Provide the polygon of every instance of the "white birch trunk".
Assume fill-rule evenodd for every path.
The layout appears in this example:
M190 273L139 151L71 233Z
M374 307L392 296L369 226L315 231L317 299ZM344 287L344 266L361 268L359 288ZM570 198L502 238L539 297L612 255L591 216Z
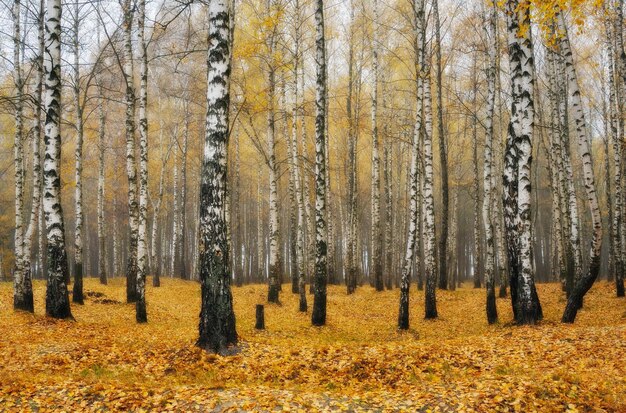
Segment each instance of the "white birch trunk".
M328 240L326 223L327 219L326 206L326 169L325 124L327 120L326 105L326 89L327 85L326 70L326 57L324 27L324 0L316 0L315 14L316 34L315 40L316 50L315 60L316 66L316 106L315 139L316 156L315 169L315 264L314 287L314 301L312 315L312 325L317 326L323 326L326 322L326 291L328 274L327 257L327 246Z
M138 223L137 268L137 281L136 322L141 323L147 322L147 317L145 293L145 284L148 271L147 230L148 176L148 122L147 118L148 70L147 45L145 39L145 12L146 4L145 0L139 0L137 5L138 15L138 34L140 58L140 88L139 111L139 130L140 134L139 151L139 200Z
M72 318L66 281L68 270L67 254L65 246L64 222L60 196L61 182L60 170L61 150L60 118L61 106L61 0L47 0L47 9L45 33L44 74L45 90L44 109L46 114L45 129L45 156L43 172L44 179L43 198L43 208L46 225L47 237L47 264L46 315L56 318Z
M589 268L587 273L577 280L569 296L567 305L561 321L570 323L574 322L577 311L582 305L583 297L593 284L599 274L602 237L602 224L596 190L591 150L578 82L564 16L559 14L557 22L560 32L564 35L559 39L567 76L567 85L579 151L582 160L583 172L583 180L591 215L593 230L589 259Z
M80 50L79 38L80 32L80 4L75 0L73 14L73 52L74 56L72 68L73 72L73 76L74 108L76 137L75 158L75 227L74 254L74 280L72 302L83 305L83 223L84 219L83 206L83 191L82 186L83 164L83 142L84 138L83 109L80 94L80 64L79 60Z
M382 244L380 217L380 164L378 122L378 68L379 64L378 57L378 0L373 0L374 16L374 23L372 45L372 68L373 73L372 96L371 122L372 126L372 171L371 194L371 217L372 221L371 230L371 268L373 272L374 284L377 291L384 291L383 275Z
M207 60L208 70L206 131L202 166L200 200L199 255L199 268L202 294L202 304L200 316L198 346L208 351L223 352L237 343L237 336L230 285L229 252L227 241L227 226L224 209L226 197L227 167L227 146L229 131L229 119L230 51L231 45L228 0L216 0L209 3L208 12L208 53Z
M126 296L129 303L138 301L136 284L137 276L137 258L139 211L137 192L137 165L135 155L136 149L135 126L135 94L132 43L133 9L131 0L124 0L122 5L124 17L123 25L124 39L124 67L123 74L125 82L125 91L126 119L125 123L126 145L126 169L128 181L129 233L130 231L126 273Z
M409 208L407 241L400 285L401 293L400 297L398 321L398 329L405 330L409 329L409 300L410 280L414 258L416 252L415 247L419 222L418 221L418 191L419 179L418 175L419 163L419 143L422 126L423 90L423 80L420 73L423 65L423 54L420 49L424 43L424 32L423 28L424 16L424 0L415 0L414 5L414 16L416 25L415 32L416 58L416 78L417 94L416 113L412 147L409 181Z
M486 303L486 312L488 323L493 325L497 320L497 312L495 294L495 278L494 269L495 265L494 254L494 241L492 211L492 149L494 137L494 129L493 125L496 81L496 39L497 11L495 3L488 8L485 25L486 37L488 45L488 65L486 73L487 81L487 96L486 100L487 106L485 121L485 137L483 179L484 188L482 212L486 246L485 269L485 283L487 292Z

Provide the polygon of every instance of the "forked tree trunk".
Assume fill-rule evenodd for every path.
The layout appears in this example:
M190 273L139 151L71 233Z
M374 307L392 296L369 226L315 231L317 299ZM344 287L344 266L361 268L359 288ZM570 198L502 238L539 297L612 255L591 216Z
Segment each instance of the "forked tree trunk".
M561 320L566 323L573 323L578 310L582 305L583 297L591 287L597 278L600 268L601 247L602 241L602 224L596 190L591 150L587 132L587 127L582 104L578 81L564 17L560 14L557 21L559 30L563 35L560 39L560 43L567 75L568 89L572 112L578 144L579 152L582 159L584 185L591 214L593 231L589 259L589 268L586 274L577 280L570 293L567 304Z
M508 133L503 182L504 190L505 221L507 236L510 283L514 316L518 324L535 324L541 317L540 305L535 289L531 261L531 237L530 233L531 217L531 181L530 177L533 130L534 126L533 81L534 64L531 41L528 33L523 33L521 29L529 24L529 5L527 1L508 0L506 4L509 60L512 96L511 117Z
M415 253L415 245L419 223L418 220L418 188L419 182L418 178L419 148L419 137L421 133L422 126L423 80L420 73L421 69L423 55L420 51L416 53L416 71L417 95L416 114L411 155L411 159L409 181L410 188L409 193L409 205L408 230L406 248L400 284L400 296L398 322L398 329L406 331L409 327L409 301L410 281ZM414 3L414 16L416 24L415 37L416 51L420 50L423 43L424 33L423 29L424 13L424 0L416 0Z

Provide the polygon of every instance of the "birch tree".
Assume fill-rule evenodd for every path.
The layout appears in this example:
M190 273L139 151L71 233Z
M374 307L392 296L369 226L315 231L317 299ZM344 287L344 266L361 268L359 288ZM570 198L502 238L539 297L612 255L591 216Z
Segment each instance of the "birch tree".
M139 130L140 134L139 153L139 187L137 265L136 294L136 322L141 323L147 322L147 317L145 293L145 282L148 269L147 228L147 207L148 197L147 193L148 179L148 131L147 108L148 70L147 45L145 39L145 12L146 4L145 0L139 0L137 5L138 17L137 21L140 58L140 88L139 111Z
M448 277L447 262L448 258L445 253L448 249L449 193L448 162L446 129L444 123L443 93L441 39L441 24L439 14L438 0L432 0L432 8L435 36L434 42L435 56L435 67L437 91L437 125L438 129L441 184L442 210L441 211L441 227L439 245L439 265L438 269L439 275L439 288L444 289L448 289Z
M24 182L25 178L24 163L24 122L23 118L24 104L24 84L21 65L22 38L21 21L21 0L16 0L11 10L13 23L13 62L14 68L13 72L16 91L15 106L14 164L15 172L15 220L14 243L15 247L14 284L14 309L34 312L33 303L32 283L29 271L25 268L24 239Z
M68 292L66 282L68 270L67 254L65 246L64 222L60 196L61 182L60 178L61 142L60 126L61 98L61 0L47 0L47 9L45 31L44 73L45 97L44 101L45 121L45 156L43 172L44 180L43 199L43 210L46 224L47 240L47 265L46 314L54 318L72 318Z
M133 62L132 43L133 9L131 0L124 0L122 5L123 17L124 49L124 62L123 73L125 85L125 94L126 116L125 124L126 152L126 168L128 183L129 235L129 244L126 273L126 291L127 303L136 302L138 298L137 289L137 253L138 241L139 209L137 193L137 168L135 154L136 150L135 127L135 90L133 77Z
M591 215L593 231L589 259L589 267L587 273L577 279L570 293L567 304L561 320L566 323L573 323L578 310L582 305L583 297L591 287L597 278L600 268L600 259L602 239L602 225L600 211L596 191L595 180L591 150L587 133L587 126L583 109L580 91L564 15L559 13L557 20L559 30L562 35L559 40L567 74L567 86L572 112L579 152L582 159L583 175L583 181Z
M487 292L486 303L486 311L488 323L493 324L498 320L495 295L494 252L494 241L492 211L492 149L494 137L494 129L493 124L496 81L496 44L495 40L497 23L497 7L495 3L488 8L485 25L486 37L488 48L488 65L486 73L487 79L487 111L485 119L485 137L483 179L483 207L482 211L486 245L485 274L485 283Z
M423 69L425 78L423 87L424 93L424 122L425 126L423 147L424 167L424 209L425 217L424 221L425 227L424 264L426 286L425 297L425 319L433 319L437 317L436 296L437 279L436 264L436 236L435 229L433 169L433 140L431 84L430 67L425 56L424 58Z
M83 105L81 101L80 62L79 58L80 54L80 44L79 40L80 30L80 20L81 4L75 0L73 11L73 28L72 32L73 60L72 68L73 74L73 87L74 109L76 137L75 158L75 223L74 256L74 280L72 300L74 303L83 304L84 299L83 294L83 223L84 219L83 206L83 152L84 128Z
M371 231L371 267L373 271L375 287L377 291L384 291L383 274L382 243L380 217L380 165L379 144L378 121L378 82L379 78L378 37L379 24L378 1L373 0L374 23L372 45L372 69L373 73L371 118L372 128L372 156L371 211L372 220Z
M269 179L269 270L268 297L268 302L275 303L279 303L279 296L281 280L280 250L279 235L280 237L278 207L278 175L276 162L275 115L276 68L274 63L278 32L276 23L270 28L269 39L268 76L267 80L268 92L267 97L268 101L267 116L267 133L268 155ZM267 7L269 13L273 13L275 5L274 0L268 0Z
M533 82L534 65L531 42L527 28L529 24L529 5L527 1L508 0L506 6L510 77L512 95L511 114L505 153L505 167L503 176L504 196L503 201L508 252L509 274L514 318L518 324L534 324L540 319L540 305L535 289L531 262L530 211L531 206L530 185L530 166L534 123Z
M294 188L297 205L296 252L297 284L297 291L299 294L299 311L303 312L307 312L307 302L305 280L306 273L304 251L306 219L305 215L304 198L301 186L300 165L298 158L298 96L299 92L298 87L299 81L300 59L301 15L300 0L295 0L294 6L296 15L294 41L294 52L293 59L294 63L293 72L293 81L294 99L292 113L292 129L291 146L292 144L291 160L293 172Z
M315 163L315 262L314 285L314 299L312 315L312 325L317 326L323 326L326 322L326 307L327 301L326 292L328 272L327 261L326 201L326 167L325 134L326 110L326 89L327 85L326 70L326 57L324 27L324 0L316 0L315 7L315 14L316 36L315 40L316 88L315 146L316 150Z
M418 228L418 188L419 138L422 127L423 89L423 80L420 74L421 67L423 63L423 56L421 52L424 42L424 0L415 0L414 5L416 58L416 79L417 95L416 114L413 135L409 181L409 209L407 242L400 284L400 297L398 321L398 329L406 331L409 327L409 300L410 280L415 252L415 246Z
M348 294L353 293L356 289L358 273L357 258L357 170L358 166L357 157L357 140L354 125L352 102L353 98L354 70L354 7L353 0L350 0L350 8L348 58L348 84L346 98L346 113L348 125L348 166L349 170L348 185L348 227L347 256L346 254L347 268L346 285Z
M207 100L206 130L202 165L200 199L199 256L199 267L202 301L199 326L199 337L196 344L205 350L222 353L229 347L237 344L237 335L230 282L229 253L226 234L228 230L224 212L226 193L227 169L227 145L229 130L229 109L230 61L231 45L228 0L216 0L209 3L208 12Z
M623 89L619 87L621 80L618 74L619 68L616 59L616 43L614 39L621 36L617 33L621 30L620 20L609 18L605 20L607 39L609 99L607 110L609 114L610 132L609 136L613 150L613 160L615 199L613 218L611 223L612 255L614 260L616 293L617 297L624 297L625 293L624 286L624 274L626 270L624 236L623 222L624 222L622 170L623 166L622 160L623 150L622 146L623 122L620 118L620 114L623 113L623 104L621 100ZM617 2L617 6L621 8L621 2ZM611 12L609 8L608 12L609 16Z
M97 86L98 92L98 112L99 116L98 131L98 172L97 205L97 217L98 221L97 225L98 237L98 273L100 284L107 285L105 246L106 239L105 234L104 210L105 194L105 133L106 117L103 100L104 100L101 82L99 81Z

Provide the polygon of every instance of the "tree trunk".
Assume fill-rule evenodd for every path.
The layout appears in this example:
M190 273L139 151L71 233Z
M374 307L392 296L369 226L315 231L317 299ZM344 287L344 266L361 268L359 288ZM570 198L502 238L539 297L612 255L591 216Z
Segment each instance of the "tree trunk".
M621 80L618 75L618 67L615 57L613 38L620 37L616 33L622 28L619 20L614 25L612 21L607 21L606 25L608 49L609 83L609 104L607 110L609 114L608 118L610 125L610 134L613 150L615 199L614 210L611 223L612 255L614 262L614 277L617 297L624 297L625 293L624 289L625 255L623 224L624 217L622 187L622 161L623 149L622 145L623 123L620 117L623 112L622 94L623 88L619 87ZM610 195L609 185L607 180L607 195ZM611 200L607 198L607 205L612 206Z
M128 180L129 229L130 233L126 273L126 295L128 303L136 302L138 298L137 291L137 257L139 209L137 195L137 167L135 157L136 146L135 139L135 91L133 77L132 28L133 16L133 9L131 0L124 0L123 7L124 19L123 23L124 39L124 67L126 118L125 126L126 140L126 169Z
M106 239L105 232L104 212L105 180L105 129L106 119L103 102L104 97L101 84L99 82L98 87L98 106L99 118L98 141L98 184L97 207L98 225L98 272L100 283L106 286L107 282L106 266L105 243Z
M73 84L75 116L76 141L75 156L75 224L74 263L74 280L72 300L74 303L83 304L84 300L83 293L83 220L84 222L82 181L83 169L83 148L84 132L83 109L80 96L80 67L79 63L80 47L79 43L80 19L80 6L77 0L75 3L73 21L73 49L74 59L72 68L73 70Z
M350 3L350 10L348 62L348 89L346 99L346 113L348 125L348 165L349 169L348 174L348 232L347 253L346 257L347 263L347 275L346 280L347 294L351 294L355 292L357 284L358 273L357 240L357 170L358 166L356 145L357 146L352 106L353 91L354 53L354 5L352 1Z
M208 54L207 58L208 72L206 131L202 167L200 196L199 263L202 301L199 326L199 338L195 344L208 351L220 353L237 343L237 336L230 283L229 252L226 233L228 230L224 214L227 174L226 165L229 118L230 46L230 38L228 4L227 0L217 0L210 3L208 9Z
M139 151L139 200L137 266L137 281L136 322L141 323L147 323L147 317L145 291L145 283L148 270L147 227L147 208L148 164L148 122L147 118L148 72L147 45L145 39L145 0L139 0L137 5L138 15L138 40L140 52L140 88L139 111L139 130L140 134Z
M373 0L374 16L374 22L372 46L373 57L372 58L373 74L371 119L372 125L372 161L371 204L371 217L372 221L371 228L371 268L373 272L375 289L378 291L384 291L383 274L382 245L380 218L380 165L378 123L378 74L379 70L378 53L378 1Z
M15 0L12 9L12 17L14 24L13 40L14 80L16 91L15 118L14 152L15 178L15 229L14 236L15 254L14 277L14 309L34 312L33 302L32 283L29 270L25 268L24 237L24 185L25 175L23 143L24 139L23 111L24 107L24 83L22 77L21 60L20 56L22 48L21 35L21 0Z
M179 264L178 269L180 278L184 280L189 280L190 278L189 269L187 265L186 229L185 231L186 220L187 183L187 157L189 130L189 124L191 116L189 109L189 104L188 97L185 95L184 110L184 120L183 139L181 155L182 159L181 164L180 201L179 210Z
M505 192L504 196L505 216L509 260L510 282L514 316L518 324L535 324L541 317L540 305L535 289L531 261L530 213L531 209L531 181L530 177L533 129L534 125L533 82L534 65L531 41L528 33L522 33L520 28L529 24L529 5L526 1L508 0L506 4L507 10L507 24L510 73L512 96L511 117L508 133L503 182Z
M425 129L424 140L424 191L425 233L424 264L426 285L425 298L425 319L431 319L437 318L436 297L437 271L436 273L436 240L434 207L433 184L432 116L431 94L430 67L427 62L426 58L424 58L424 73L425 77L423 86L424 96Z
M419 181L418 177L419 149L419 138L421 133L422 125L423 91L423 80L421 77L421 68L423 61L423 55L421 52L421 48L424 43L424 32L423 28L424 20L424 0L416 0L414 4L414 15L416 26L415 33L417 102L416 105L416 113L411 155L411 159L409 181L410 188L409 195L409 208L407 241L400 285L400 297L398 321L398 329L406 331L409 327L409 300L410 280L415 252L415 245L419 223L418 220L418 189Z
M276 88L275 71L275 62L272 61L274 56L277 39L277 27L273 27L271 35L269 48L270 60L268 63L268 89L267 130L268 156L269 178L269 272L268 295L268 302L275 303L279 303L279 294L281 286L280 240L279 239L280 235L277 186L278 174L276 162L275 121L275 92ZM273 0L268 0L268 12L272 13Z
M435 35L435 65L437 88L437 118L439 145L441 184L442 207L441 214L441 227L439 245L439 266L438 270L439 274L439 289L448 289L447 250L448 252L449 190L448 165L447 158L447 144L446 129L444 124L443 111L443 99L442 66L440 20L438 6L438 0L433 0L432 4Z
M295 12L296 16L295 33L294 67L293 71L294 75L293 83L294 91L294 100L292 112L292 160L291 158L293 172L294 188L297 205L296 252L297 284L297 291L299 294L299 312L306 312L308 307L307 303L305 279L306 275L304 251L306 219L305 217L304 200L301 184L300 169L300 164L298 158L298 136L297 132L298 120L298 94L300 51L300 35L301 13L300 4L299 0L295 0Z
M491 207L492 203L492 151L494 132L493 124L496 80L496 44L495 40L497 20L497 11L495 3L489 7L486 18L485 30L488 47L488 66L486 71L487 83L487 111L485 121L485 137L484 158L483 179L484 187L482 211L486 245L485 270L485 284L487 292L486 299L486 312L488 323L493 324L498 320L495 294L494 253L494 243L493 224Z
M315 41L316 49L315 61L316 65L316 97L315 146L316 150L315 179L315 252L314 301L312 315L312 325L317 326L323 326L326 322L326 305L327 299L326 294L328 273L327 260L326 200L326 161L325 134L326 110L326 89L327 85L326 72L326 60L324 26L324 0L316 0L315 16L316 30L316 37Z
M44 55L45 81L45 92L44 109L46 114L45 121L45 148L43 204L47 235L47 264L46 315L56 318L72 318L66 281L68 272L67 252L65 246L64 222L60 196L61 182L60 168L61 154L60 116L61 106L61 0L47 0L45 51Z
M559 39L567 76L567 85L578 144L579 152L582 159L583 173L583 180L592 219L593 232L589 260L589 268L586 274L577 279L570 293L562 319L566 323L573 323L578 310L582 305L583 297L592 286L598 275L600 267L602 236L602 224L595 184L595 180L589 140L587 134L587 127L582 104L579 87L565 22L563 15L559 13L557 22L560 31L564 35Z

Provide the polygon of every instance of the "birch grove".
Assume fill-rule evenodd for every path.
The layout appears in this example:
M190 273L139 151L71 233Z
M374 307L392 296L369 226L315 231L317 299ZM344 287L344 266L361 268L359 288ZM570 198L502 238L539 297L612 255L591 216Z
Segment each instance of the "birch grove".
M147 323L152 301L160 299L179 283L202 286L198 345L211 352L228 353L238 342L233 301L250 286L261 285L264 328L276 328L276 317L295 310L314 326L337 325L337 304L356 302L371 291L372 309L397 288L398 330L415 330L417 316L439 322L450 319L448 304L468 290L479 296L485 323L539 324L557 301L562 322L573 323L581 309L598 305L594 299L584 300L604 290L622 299L626 272L625 58L623 0L566 3L519 0L491 3L470 2L458 8L450 1L211 0L207 2L17 0L0 3L0 279L12 281L13 309L37 314L41 281L46 280L46 314L71 319L68 286L79 318L91 305L109 300L100 295L122 283L137 323ZM162 308L154 301L155 320Z

